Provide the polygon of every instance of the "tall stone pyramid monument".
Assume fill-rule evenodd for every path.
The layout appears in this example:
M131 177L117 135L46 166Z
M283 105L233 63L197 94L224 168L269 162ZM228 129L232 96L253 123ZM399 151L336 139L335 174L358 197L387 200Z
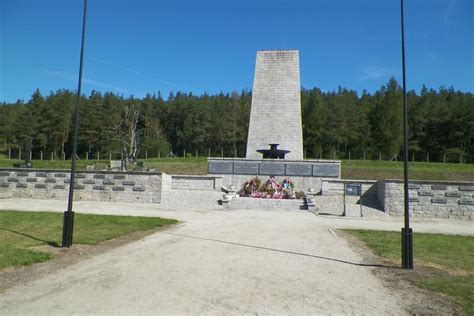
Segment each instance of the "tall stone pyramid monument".
M276 50L274 51L258 51L257 54L253 88L250 121L247 144L246 158L253 159L258 159L262 157L256 150L269 148L269 144L279 144L278 149L290 151L284 159L299 160L303 159L302 125L301 112L299 50Z

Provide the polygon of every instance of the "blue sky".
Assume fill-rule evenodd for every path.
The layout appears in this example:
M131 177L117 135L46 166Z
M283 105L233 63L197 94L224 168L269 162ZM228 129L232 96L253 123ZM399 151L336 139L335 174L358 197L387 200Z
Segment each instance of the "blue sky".
M92 90L107 91L140 97L147 93L161 92L165 98L172 91L191 91L195 94L239 91L252 88L256 50L272 49L300 49L301 83L304 88L318 87L325 91L334 90L341 86L356 90L374 92L393 75L401 83L399 0L160 0L89 0L83 80L83 90L87 95ZM82 0L1 0L0 5L0 101L13 102L19 99L28 100L34 89L39 88L44 95L61 88L75 90L77 86L82 15ZM474 92L474 0L405 0L406 53L407 57L407 84L409 89L419 90L423 84L432 88L453 86L457 90Z

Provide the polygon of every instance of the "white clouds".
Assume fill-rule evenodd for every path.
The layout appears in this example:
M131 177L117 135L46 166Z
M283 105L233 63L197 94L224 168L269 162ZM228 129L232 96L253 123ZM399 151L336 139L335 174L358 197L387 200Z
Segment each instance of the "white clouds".
M400 72L391 68L380 66L370 65L372 66L367 66L363 67L361 71L362 73L360 77L359 76L359 80L363 81L370 80L374 80L387 79L392 76L394 76Z
M87 84L93 86L97 88L108 89L106 90L113 91L127 94L131 93L129 91L120 87L114 85L107 82L97 80L89 77L83 76L82 81ZM78 75L74 73L65 71L57 70L46 70L45 73L49 75L56 76L69 81L78 81Z

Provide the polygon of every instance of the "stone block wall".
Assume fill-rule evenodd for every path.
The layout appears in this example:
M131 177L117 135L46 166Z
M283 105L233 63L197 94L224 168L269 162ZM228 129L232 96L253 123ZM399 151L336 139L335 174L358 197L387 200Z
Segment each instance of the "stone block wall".
M474 220L474 183L460 182L445 182L423 181L410 181L409 188L409 203L411 216L418 217L451 218L466 220ZM383 194L383 198L379 196L382 201L383 209L391 215L402 216L404 211L404 183L400 180L384 180L377 185L382 187L378 189L379 194Z
M171 175L171 189L176 190L208 190L212 191L215 190L219 191L222 184L222 178L218 176L203 176L181 175Z
M75 180L74 200L98 201L138 202L145 203L159 203L161 199L161 191L162 181L160 173L133 173L113 172L91 171L81 171L76 173ZM0 197L28 198L47 199L67 199L69 193L70 175L70 171L59 170L17 169L0 169Z

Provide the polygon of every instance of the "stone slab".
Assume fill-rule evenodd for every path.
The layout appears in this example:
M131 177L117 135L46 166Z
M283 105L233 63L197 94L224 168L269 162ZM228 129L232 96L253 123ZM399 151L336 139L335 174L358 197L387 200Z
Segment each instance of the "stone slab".
M17 172L17 176L20 177L27 177L29 173L27 172Z
M65 185L57 184L53 186L53 188L58 190L59 189L65 189Z
M421 189L421 185L417 184L409 183L409 189Z
M105 186L101 185L95 185L94 187L93 185L93 190L101 191L105 190Z
M445 185L432 185L431 188L433 190L447 190L447 186Z
M17 183L16 186L16 188L27 188L27 184L25 183Z
M259 174L264 175L285 175L285 164L281 163L263 162L262 162L259 167Z
M113 191L124 191L125 189L125 187L121 186L115 186L111 189L113 189Z
M135 187L134 186L133 191L140 192L144 192L145 190L145 188L141 187Z
M0 171L0 176L10 176L10 172L6 171Z
M95 184L96 182L96 181L91 179L87 179L82 182L85 184Z
M36 177L47 177L47 173L45 172L36 172Z
M47 187L47 185L43 183L37 183L39 184L35 184L35 188L37 188L46 189Z
M105 179L105 175L103 174L96 174L92 177L95 179Z
M311 176L312 174L312 165L310 164L304 164L288 163L290 164L286 164L286 175L289 176Z
M9 183L7 182L1 182L0 185L0 187L9 187Z
M112 180L104 180L103 183L105 185L115 185L116 182Z
M314 164L313 167L313 176L322 177L339 177L339 166L336 164Z
M126 176L124 175L113 175L113 179L117 179L122 180L126 178Z
M431 203L438 204L445 204L447 203L447 199L445 198L432 198L431 201Z
M211 174L232 174L233 172L233 162L229 161L210 161L208 164L208 173Z
M80 184L75 184L74 187L75 190L81 190L85 189L85 186Z
M460 199L458 202L459 205L474 205L474 199Z
M56 183L57 180L53 178L46 178L45 181L45 183Z
M54 176L58 178L65 178L66 176L66 174L64 173L56 173Z
M124 181L121 183L125 186L134 186L135 184L135 182L133 181Z
M17 182L20 180L16 177L8 177L8 182Z
M420 196L434 196L434 193L430 191L419 191L418 194Z
M26 182L36 182L39 180L36 178L26 178Z
M81 173L82 174L76 174L75 177L77 179L81 179L86 178L86 175Z
M474 191L474 186L459 186L459 190L462 191Z
M445 196L448 197L461 197L461 193L459 192L445 192Z
M257 175L258 173L258 163L256 162L234 162L233 169L233 173L236 174L240 174Z

